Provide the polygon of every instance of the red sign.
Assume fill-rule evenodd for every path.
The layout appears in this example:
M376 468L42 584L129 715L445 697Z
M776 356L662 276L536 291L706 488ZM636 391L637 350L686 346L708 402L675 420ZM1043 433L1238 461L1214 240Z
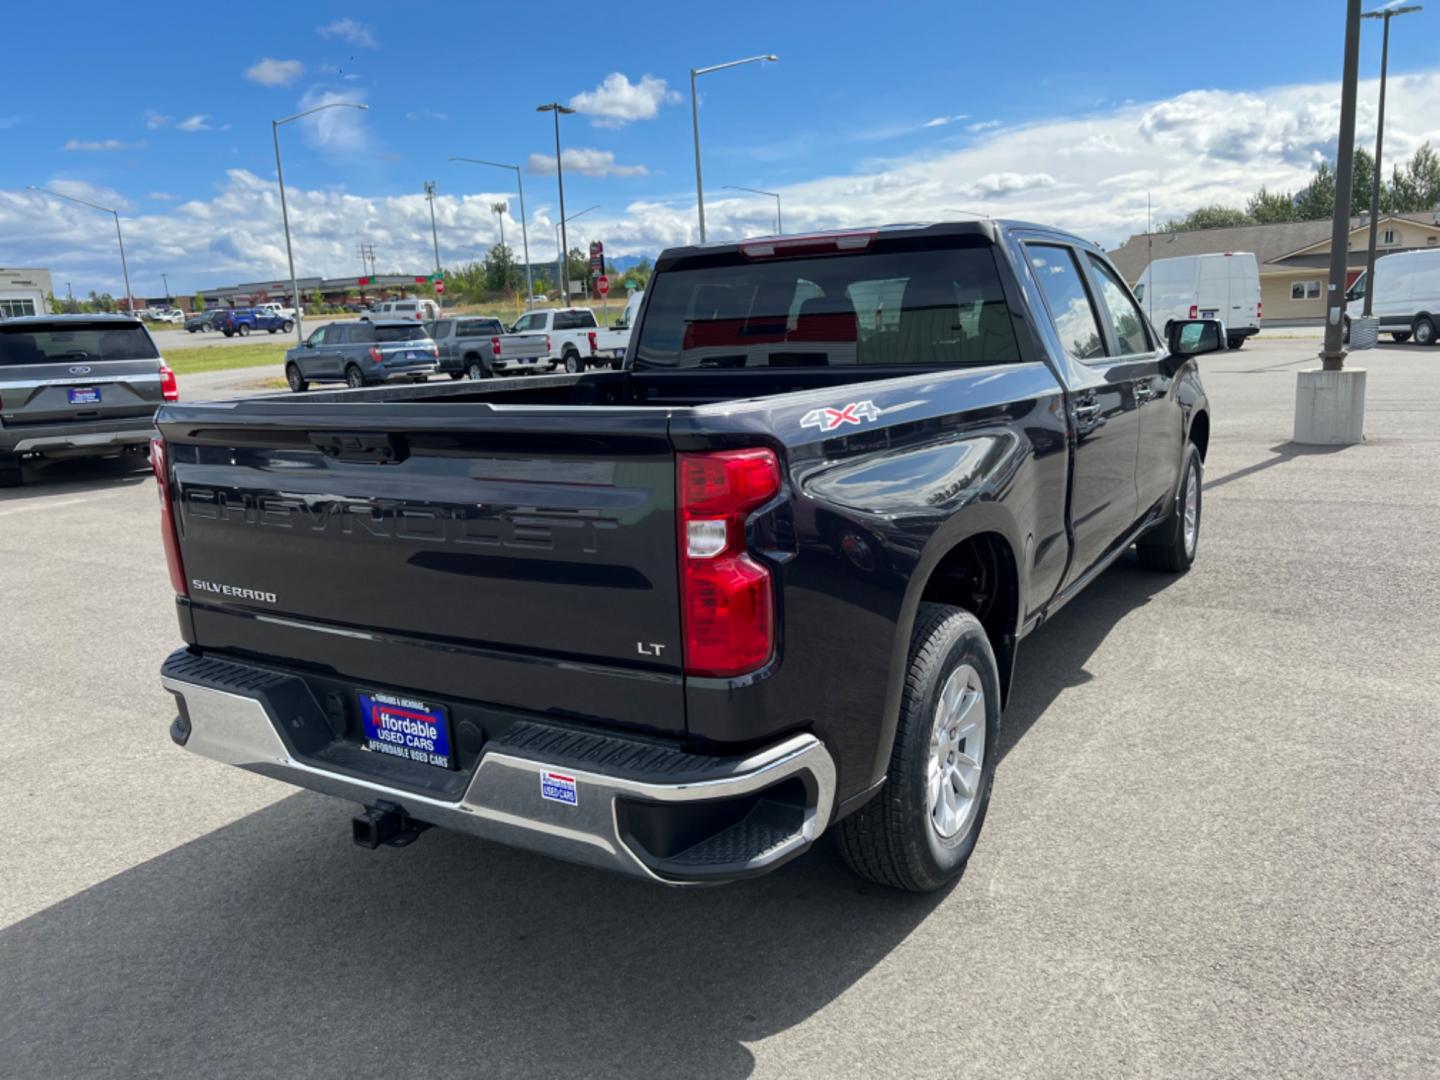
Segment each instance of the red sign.
M596 280L597 291L601 297L607 296L610 289L610 283L607 275L600 275Z
M435 283L434 290L437 295L443 295L445 291L445 286L443 281L438 281Z
M358 278L358 286L365 286L370 285L371 281L370 277L366 276L361 276L363 277Z

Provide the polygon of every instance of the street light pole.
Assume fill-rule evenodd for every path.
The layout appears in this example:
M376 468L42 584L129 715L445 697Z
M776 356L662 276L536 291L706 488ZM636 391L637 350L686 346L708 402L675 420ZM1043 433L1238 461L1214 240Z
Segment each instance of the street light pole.
M329 108L343 107L366 111L369 105L346 102L330 102L285 118L272 121L272 131L282 212L287 250L287 257L292 288L292 301L295 311L295 327L298 345L303 343L302 307L294 265L292 243L288 219L288 213L278 137L278 127Z
M528 244L528 232L520 166L463 157L452 157L448 160L466 162L513 170L516 174L518 192L520 204L523 248L526 266L527 300L527 310L533 308L533 300L534 290L532 282Z
M781 215L781 197L779 193L772 192L735 185L726 185L724 189L742 191L772 197L776 200L776 235L783 235L783 225Z
M437 276L441 273L441 267L438 246L438 233L436 227L435 204L436 185L434 181L424 181L424 189L430 204L430 214L432 221L432 239L434 247L435 267Z
M1382 156L1388 61L1388 47L1391 19L1396 16L1421 10L1420 4L1403 7L1386 9L1363 13L1362 18L1379 18L1383 20L1383 36L1375 158L1366 264L1365 293L1363 304L1363 315L1367 317L1373 315L1374 277L1380 196L1382 177Z
M559 118L562 114L573 114L577 110L561 105L558 101L536 107L538 112L553 112L554 118L557 177L562 254L562 265L566 270L566 279L562 284L567 302L569 294L568 283L568 240L565 229L566 220L563 189L563 169L560 139Z
M1330 272L1327 288L1324 347L1320 355L1323 371L1342 371L1346 354L1342 344L1344 299L1349 237L1359 52L1360 0L1347 0L1346 28L1341 93L1339 142L1336 172L1336 191L1332 225Z
M699 130L698 125L698 101L696 84L698 76L725 69L757 62L774 62L779 59L773 53L690 70L690 83L692 103L692 116L697 193L697 205L700 243L706 242L706 232L703 199L703 187Z
M36 191L105 212L110 213L114 217L126 295L128 312L133 316L135 312L133 296L131 292L118 210L54 191L33 185L28 185L28 190Z
M168 274L162 271L162 280L164 283L166 303L167 307L171 306L171 296L168 284Z
M563 218L556 224L557 236L557 280L560 275L561 267L564 267L568 279L568 249L563 247L566 224L600 207L597 203L567 218ZM564 306L569 306L568 283L564 299Z

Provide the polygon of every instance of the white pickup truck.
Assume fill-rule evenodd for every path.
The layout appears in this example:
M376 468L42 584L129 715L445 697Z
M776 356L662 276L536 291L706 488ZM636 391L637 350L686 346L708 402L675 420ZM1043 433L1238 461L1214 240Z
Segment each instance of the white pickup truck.
M511 349L523 339L527 347L533 344L537 337L545 337L544 353L536 361L539 366L551 369L560 368L573 373L582 371L596 361L601 331L593 312L590 308L536 309L522 316L514 325L510 333L497 339L500 351L495 354L497 359L507 359ZM609 362L608 352L604 362Z

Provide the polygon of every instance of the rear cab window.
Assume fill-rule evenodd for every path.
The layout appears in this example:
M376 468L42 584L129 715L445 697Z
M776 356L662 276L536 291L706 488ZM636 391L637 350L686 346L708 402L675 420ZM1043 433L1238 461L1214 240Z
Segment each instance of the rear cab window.
M386 343L427 340L427 335L424 328L418 324L402 324L398 325L382 325L374 327L376 342Z
M82 363L159 359L159 353L149 333L139 324L76 321L62 324L24 326L20 324L0 322L0 366L71 362Z
M829 366L982 366L1020 362L1021 353L992 243L979 235L941 238L878 239L863 252L751 261L742 253L699 256L655 276L636 348L636 368L716 368Z

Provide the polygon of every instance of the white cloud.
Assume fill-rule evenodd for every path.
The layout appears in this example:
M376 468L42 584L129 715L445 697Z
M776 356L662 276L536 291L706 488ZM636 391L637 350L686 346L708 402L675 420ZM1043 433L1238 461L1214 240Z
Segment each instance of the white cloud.
M986 131L993 130L1002 126L1002 121L993 119L992 120L982 121L970 124L966 126L966 130L973 133L978 133Z
M563 168L567 171L594 177L614 176L619 177L632 177L648 175L649 171L644 165L616 165L614 152L595 149L567 148L562 151ZM553 174L556 170L555 156L535 153L528 156L525 169L532 174Z
M956 115L939 116L927 121L920 125L923 128L935 128L945 126L952 123L967 119L969 114L954 114Z
M113 138L100 140L84 140L71 138L61 147L65 151L102 152L110 152L142 147L143 143L130 144Z
M292 85L303 73L305 66L298 60L280 60L269 58L264 58L244 71L245 78L260 85L276 87Z
M569 104L578 111L591 117L593 125L605 127L618 127L633 121L654 119L658 114L661 105L678 103L682 99L678 93L669 89L665 80L648 74L642 76L638 83L631 83L623 73L615 72L610 74L593 90L583 92L572 97Z
M1293 191L1308 180L1313 155L1334 153L1335 125L1315 124L1311 118L1336 108L1337 84L1268 87L1249 93L1213 92L1200 102L1188 95L1018 126L851 173L826 175L779 188L787 230L797 231L940 218L951 207L1050 223L1111 247L1144 228L1148 192L1156 221L1214 202L1239 207L1257 187ZM135 278L167 271L177 291L218 284L281 278L285 272L284 242L274 178L233 169L212 197L183 203L155 202L125 214L126 249ZM379 197L288 187L299 273L334 275L353 273L355 237L365 235L378 249L382 270L424 271L431 263L428 205L422 194ZM112 234L94 212L22 191L0 190L0 247L7 261L62 270L77 290L121 288ZM693 196L667 183L627 204L589 213L570 227L572 244L601 238L614 256L649 254L698 239ZM1392 164L1410 155L1424 138L1440 147L1440 72L1391 77L1386 120L1387 161ZM498 236L489 203L509 196L502 190L436 198L442 259L448 266L480 258ZM773 205L767 200L711 190L706 201L707 231L713 240L737 239L773 231ZM529 201L531 256L537 263L554 257L553 210L538 190ZM1374 139L1375 80L1361 83L1357 142L1368 146ZM110 207L122 204L117 193L52 180L48 186ZM1258 125L1250 110L1256 98L1265 102L1264 122ZM1253 147L1252 157L1234 159L1236 141ZM606 152L588 151L602 156L591 164L615 167ZM478 169L465 182L492 182ZM329 115L355 115L351 110L328 110Z
M332 107L298 121L307 141L314 147L342 154L360 154L370 150L370 137L364 122L363 110ZM364 103L365 94L359 90L342 94L313 86L298 102L297 112L302 112L332 103Z
M189 117L176 124L177 129L183 132L190 133L212 130L210 122L211 118L209 114L198 114Z
M154 129L158 129L169 125L173 121L173 117L154 110L147 110L145 121L147 128Z
M369 27L350 18L346 17L317 28L317 32L324 38L337 38L355 46L367 48L376 48L378 43L372 31Z

